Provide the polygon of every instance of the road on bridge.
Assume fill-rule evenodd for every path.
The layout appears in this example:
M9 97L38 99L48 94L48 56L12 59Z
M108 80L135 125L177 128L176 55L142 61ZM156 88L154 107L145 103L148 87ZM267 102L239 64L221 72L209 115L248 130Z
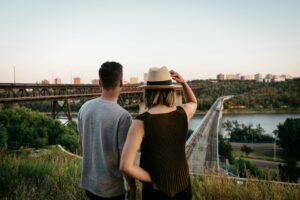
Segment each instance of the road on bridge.
M203 119L199 128L190 137L186 144L186 154L190 170L190 173L195 174L206 172L216 172L219 170L218 142L218 135L219 125L222 115L223 105L223 101L231 97L225 96L223 97L219 97L216 101L212 106Z

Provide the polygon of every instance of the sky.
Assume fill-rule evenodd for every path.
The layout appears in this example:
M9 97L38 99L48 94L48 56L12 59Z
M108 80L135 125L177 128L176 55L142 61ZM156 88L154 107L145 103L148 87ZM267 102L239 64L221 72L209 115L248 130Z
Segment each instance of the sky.
M142 79L143 75L151 67L157 67L166 66L170 69L178 71L186 80L215 78L218 73L240 73L245 75L258 73L287 74L300 77L300 0L188 0L184 1L170 0L133 1L91 0L0 0L0 82L5 83L14 82L14 67L15 71L16 82L23 83L35 83L44 79L52 81L57 77L61 78L63 83L70 83L72 77L81 77L83 83L90 83L92 79L98 79L98 69L104 61L118 61L124 66L124 81L131 77L136 76Z

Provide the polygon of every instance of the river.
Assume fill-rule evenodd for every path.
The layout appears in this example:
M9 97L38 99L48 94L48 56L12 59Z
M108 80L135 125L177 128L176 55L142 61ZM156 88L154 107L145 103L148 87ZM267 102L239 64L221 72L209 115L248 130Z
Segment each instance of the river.
M272 133L276 128L277 130L277 125L280 123L284 123L284 121L288 118L300 118L300 114L236 114L232 115L228 114L230 115L223 115L222 122L229 120L232 121L237 119L238 123L243 123L247 125L252 124L255 128L259 123L265 131L266 134L268 134L272 135ZM198 115L194 117L193 118L190 123L189 126L190 129L195 130L198 128L200 123L204 116ZM226 131L222 128L221 133L226 136L227 135Z
M276 128L277 130L277 125L284 122L287 118L300 118L300 114L236 114L232 115L228 114L230 115L223 115L222 123L228 120L232 121L236 119L239 123L243 123L247 125L251 124L255 127L257 126L256 125L260 124L267 134L273 135L272 134L272 133ZM199 127L200 123L204 116L202 115L197 115L192 118L192 119L189 124L189 129L195 130ZM64 123L68 120L66 118L63 118L59 119L62 123ZM227 135L226 131L222 128L221 133L226 136ZM77 118L73 118L74 121L77 121Z

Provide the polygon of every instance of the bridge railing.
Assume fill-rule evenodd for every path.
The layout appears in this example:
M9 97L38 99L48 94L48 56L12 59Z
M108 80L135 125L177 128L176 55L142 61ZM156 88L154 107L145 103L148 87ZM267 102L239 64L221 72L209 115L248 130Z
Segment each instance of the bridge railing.
M209 119L209 117L213 111L214 108L219 99L219 97L210 108L200 123L200 125L198 129L194 131L190 137L186 142L186 157L189 158L191 156L192 150L196 143L198 138L199 138L199 134L201 133L201 129L202 130Z

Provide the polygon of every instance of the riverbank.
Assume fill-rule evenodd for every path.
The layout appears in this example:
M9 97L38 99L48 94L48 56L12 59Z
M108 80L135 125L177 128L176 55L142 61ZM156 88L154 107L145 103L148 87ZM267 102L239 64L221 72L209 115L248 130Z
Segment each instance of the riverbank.
M248 109L225 109L221 112L223 112L223 115L238 115L255 114L300 114L300 109L262 109L258 110ZM198 116L204 115L208 112L206 111L196 111L196 115L200 115Z
M225 115L229 115L250 114L300 114L300 109L261 109L257 110L251 109L225 109L224 111L223 109L223 114Z

